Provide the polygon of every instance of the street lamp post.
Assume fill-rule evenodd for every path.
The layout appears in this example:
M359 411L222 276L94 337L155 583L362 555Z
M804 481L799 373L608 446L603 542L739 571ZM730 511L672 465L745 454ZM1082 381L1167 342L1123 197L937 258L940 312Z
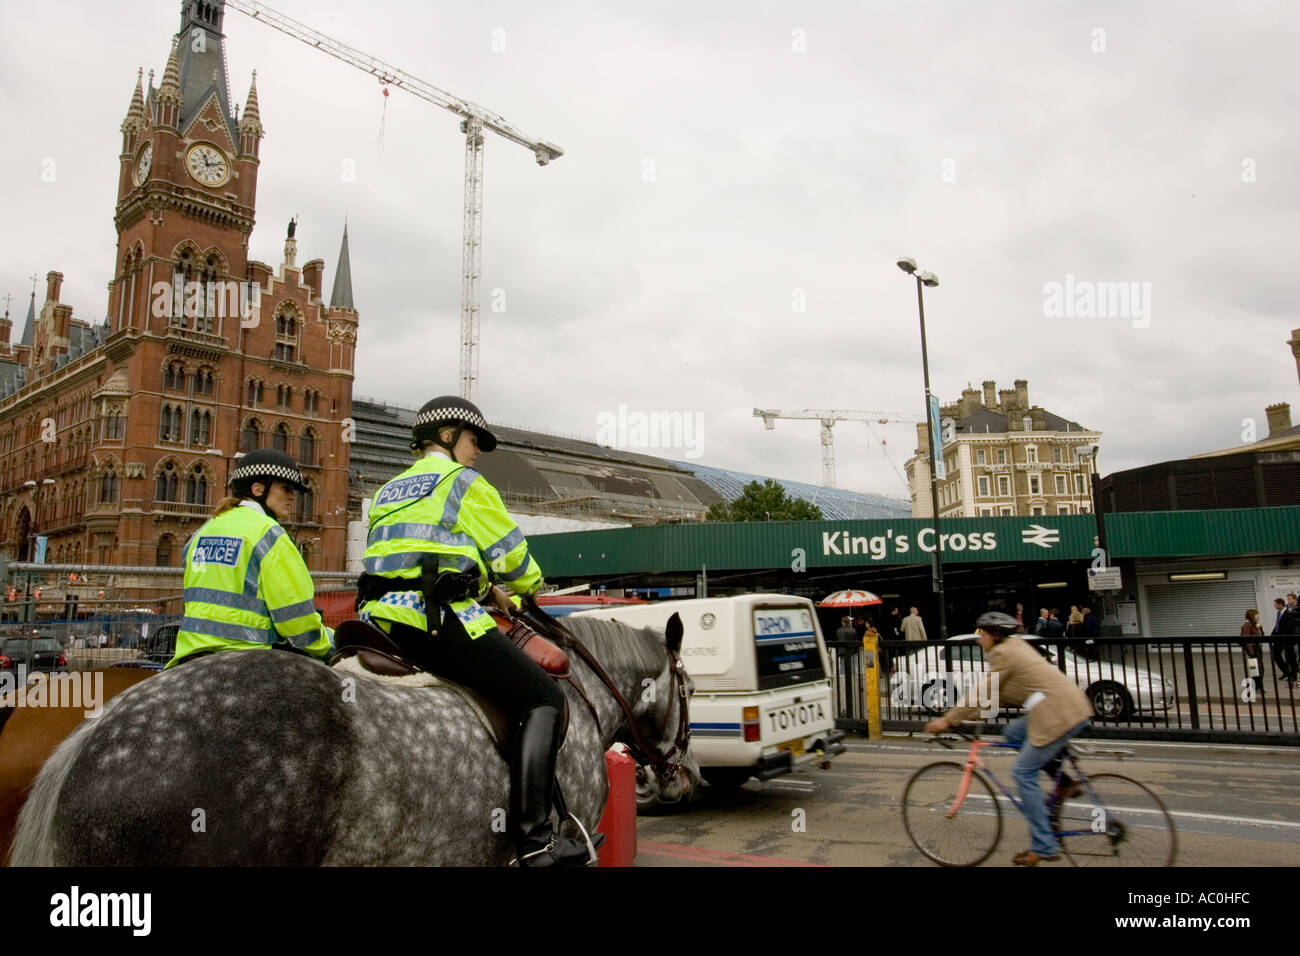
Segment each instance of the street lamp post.
M937 287L939 283L937 276L927 271L919 271L915 259L903 258L897 261L898 268L916 278L925 392L925 419L927 423L927 436L930 452L930 487L934 528L934 548L932 552L932 588L937 595L939 610L939 632L941 641L948 638L942 571L941 543L937 483L937 464L935 450L934 424L931 414L931 392L928 368L928 353L925 326L923 298L923 287Z

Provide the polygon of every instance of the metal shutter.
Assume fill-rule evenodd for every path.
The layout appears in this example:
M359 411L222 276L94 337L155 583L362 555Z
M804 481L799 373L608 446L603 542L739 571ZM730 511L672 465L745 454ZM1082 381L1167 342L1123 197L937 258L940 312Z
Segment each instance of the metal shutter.
M1150 629L1149 637L1197 637L1206 636L1229 637L1239 636L1241 627L1245 620L1245 611L1256 606L1256 590L1254 580L1232 580L1173 584L1145 585L1143 589Z

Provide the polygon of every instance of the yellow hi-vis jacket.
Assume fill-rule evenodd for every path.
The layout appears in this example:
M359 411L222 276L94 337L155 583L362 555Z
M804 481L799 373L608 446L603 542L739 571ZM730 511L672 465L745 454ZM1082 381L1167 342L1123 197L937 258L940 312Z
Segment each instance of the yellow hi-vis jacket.
M303 559L284 529L255 502L249 501L207 521L192 537L186 547L184 583L185 614L177 638L176 653L167 668L194 652L268 648L282 641L322 659L330 653L333 633L323 622L313 603L314 587Z
M424 597L420 590L420 561L425 554L439 554L439 572L478 572L477 597L485 594L495 579L520 595L535 593L543 583L541 571L529 553L527 542L493 486L477 472L431 452L379 490L369 510L369 536L363 563L364 571L385 577L412 580L412 591L394 591L364 604L359 615L363 620L399 622L425 631L428 627ZM496 628L492 619L472 596L449 604L473 639Z

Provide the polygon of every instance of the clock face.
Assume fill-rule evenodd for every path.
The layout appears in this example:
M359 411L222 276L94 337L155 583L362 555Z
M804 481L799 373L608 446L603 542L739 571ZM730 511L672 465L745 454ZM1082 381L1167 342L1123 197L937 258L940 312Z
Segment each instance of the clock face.
M134 182L138 186L144 183L148 178L151 168L153 148L151 142L144 146L138 157L134 172Z
M210 144L196 144L189 149L186 158L186 166L189 173L195 180L207 186L218 186L226 182L230 175L230 166L220 150Z

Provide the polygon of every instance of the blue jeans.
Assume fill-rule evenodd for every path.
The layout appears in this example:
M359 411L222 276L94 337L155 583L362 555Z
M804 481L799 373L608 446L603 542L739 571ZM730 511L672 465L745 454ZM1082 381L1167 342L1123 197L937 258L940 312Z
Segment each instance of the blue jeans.
M1064 750L1067 742L1087 728L1091 721L1085 720L1055 740L1042 747L1035 747L1027 742L1029 714L1018 718L1004 729L1005 742L1016 745L1020 750L1012 769L1012 775L1016 782L1031 836L1031 850L1040 857L1054 856L1060 852L1050 824L1043 796L1038 781L1038 776L1043 767Z

